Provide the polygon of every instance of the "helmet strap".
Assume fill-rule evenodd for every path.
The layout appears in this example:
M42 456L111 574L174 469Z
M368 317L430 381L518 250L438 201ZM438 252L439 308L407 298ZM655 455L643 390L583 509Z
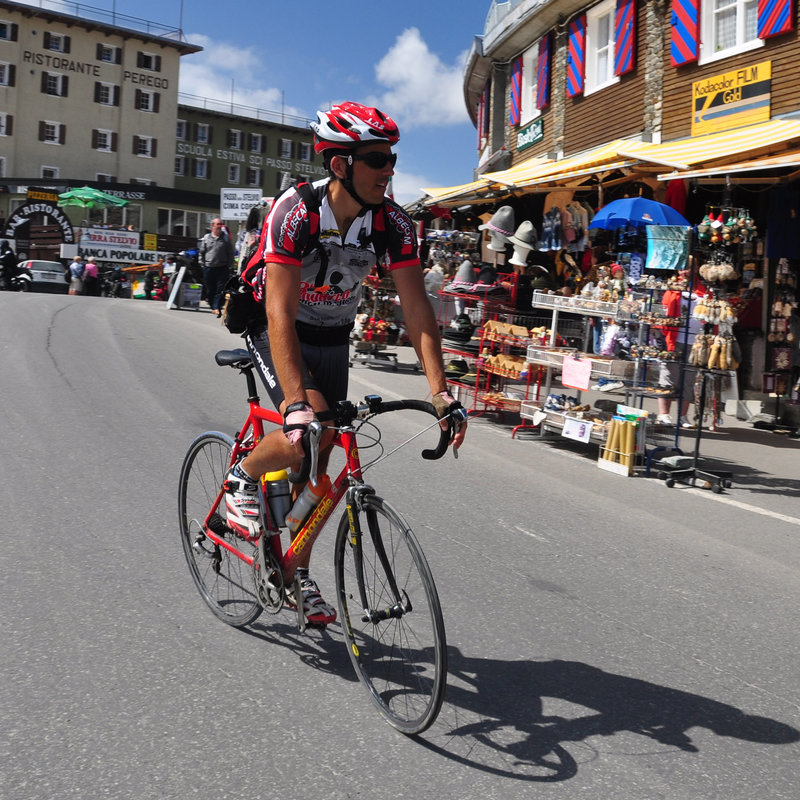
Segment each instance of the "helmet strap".
M334 177L341 182L345 189L357 203L367 210L372 211L378 210L383 204L368 204L360 197L356 191L352 181L353 175L353 158L349 155L344 155L339 152L334 155L339 155L344 161L346 165L345 178L340 178L331 171Z

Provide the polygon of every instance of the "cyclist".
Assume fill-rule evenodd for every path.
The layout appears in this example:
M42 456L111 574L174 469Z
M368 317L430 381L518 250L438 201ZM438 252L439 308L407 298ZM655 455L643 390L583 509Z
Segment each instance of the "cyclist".
M402 305L408 333L427 378L439 417L458 405L446 388L438 325L426 294L413 225L403 209L384 196L397 158L391 149L400 137L395 122L378 110L348 101L318 113L312 126L315 152L320 153L330 176L311 185L316 207L310 206L296 186L275 200L261 235L259 250L250 262L264 264L254 282L256 299L265 303L267 322L249 326L244 338L272 402L284 417L284 429L270 432L246 458L232 467L225 479L228 524L244 533L255 535L260 531L259 477L267 472L298 465L303 456L302 437L314 416L347 396L349 360L349 335L358 309L362 282L376 263L375 241L379 237ZM335 609L324 601L316 584L308 575L309 547L298 572L306 618L313 624L327 624L336 619ZM320 449L320 473L326 471L330 444L326 436ZM452 441L457 449L463 441L467 425L461 424Z

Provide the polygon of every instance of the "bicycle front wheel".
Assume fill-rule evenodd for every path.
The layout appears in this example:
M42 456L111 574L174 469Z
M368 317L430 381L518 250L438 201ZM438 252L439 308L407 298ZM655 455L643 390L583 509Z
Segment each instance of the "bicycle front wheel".
M260 615L262 608L256 593L253 567L224 547L214 543L206 536L205 521L219 493L230 462L234 441L220 432L208 432L199 436L189 447L182 466L179 485L179 513L182 545L192 578L205 602L217 617L232 626L241 627L250 624ZM208 522L214 532L248 557L256 558L257 547L247 542L228 527L224 516L225 512L223 504Z
M349 654L356 672L383 716L393 727L408 735L423 732L434 722L444 700L447 664L445 629L439 600L430 569L414 534L398 513L381 498L368 494L357 517L360 536L352 536L347 510L340 521L335 548L336 585L341 622Z

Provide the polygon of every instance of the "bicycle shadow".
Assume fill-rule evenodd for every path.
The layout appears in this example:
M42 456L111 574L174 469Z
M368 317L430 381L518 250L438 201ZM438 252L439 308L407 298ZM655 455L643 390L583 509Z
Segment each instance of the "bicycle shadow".
M561 782L576 776L580 763L596 760L601 755L594 738L636 734L669 750L700 753L689 731L702 727L718 735L761 744L787 744L800 741L800 731L776 720L746 714L738 708L711 699L634 678L610 673L585 663L565 661L506 661L466 657L450 646L448 688L444 707L437 723L418 740L421 745L448 758L492 774L534 782ZM564 746L570 743L581 743L573 748L579 760ZM631 737L624 739L625 752L631 752ZM652 746L643 747L641 752L653 753Z
M308 627L305 632L300 632L297 625L295 613L287 609L274 616L264 614L250 626L239 629L245 633L266 642L271 646L280 646L292 652L304 664L325 673L331 674L351 682L358 681L346 650L343 646L340 624L336 622L326 627Z

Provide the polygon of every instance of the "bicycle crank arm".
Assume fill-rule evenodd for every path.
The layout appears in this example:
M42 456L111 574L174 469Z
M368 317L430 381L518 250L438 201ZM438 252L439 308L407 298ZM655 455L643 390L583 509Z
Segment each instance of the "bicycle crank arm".
M362 618L362 622L371 622L374 624L391 619L398 619L414 610L407 594L403 592L404 598L404 602L398 602L391 607L377 610L366 609Z

